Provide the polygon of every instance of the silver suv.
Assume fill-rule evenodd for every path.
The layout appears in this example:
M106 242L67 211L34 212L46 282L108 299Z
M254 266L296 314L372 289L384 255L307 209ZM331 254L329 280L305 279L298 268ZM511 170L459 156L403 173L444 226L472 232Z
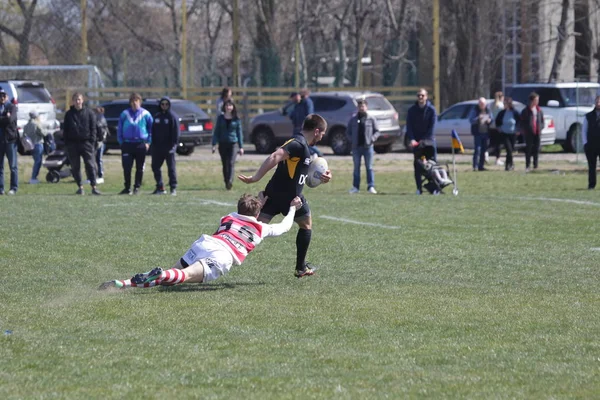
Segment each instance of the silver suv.
M53 133L60 128L60 122L56 120L56 109L54 101L42 82L25 80L5 80L0 82L0 86L7 94L9 100L17 106L17 125L20 133L29 120L29 113L34 110L38 113L44 133Z
M335 92L311 93L310 97L314 104L314 112L324 117L328 124L328 130L321 143L330 145L335 155L345 155L350 153L351 147L346 135L347 124L351 117L357 110L357 100L366 99L368 106L368 114L376 119L381 134L374 146L377 153L385 153L391 151L393 145L400 137L401 130L398 120L398 113L390 102L382 94L370 92L351 92L341 91ZM257 152L265 154L274 151L277 145L282 144L291 137L293 129L292 123L288 115L292 105L289 100L278 111L268 112L257 116L251 120L248 140L255 145Z

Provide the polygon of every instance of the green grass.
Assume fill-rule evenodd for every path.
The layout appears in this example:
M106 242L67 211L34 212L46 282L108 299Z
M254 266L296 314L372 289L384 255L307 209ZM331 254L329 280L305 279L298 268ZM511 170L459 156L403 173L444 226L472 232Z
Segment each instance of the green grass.
M110 156L103 197L74 196L75 186L70 178L55 185L22 185L17 196L0 196L0 333L11 329L12 335L0 334L0 399L213 398L233 399L510 398L596 398L600 392L600 276L598 267L600 242L598 223L600 204L597 191L586 191L586 168L565 162L543 163L540 173L471 172L468 163L459 164L460 196L415 196L410 162L378 157L375 163L378 195L346 194L351 185L351 160L329 157L334 179L331 184L304 190L314 215L314 231L308 259L321 267L315 277L299 280L293 277L296 227L286 236L265 240L243 265L213 284L106 292L95 290L101 282L173 263L201 233L212 233L220 216L230 212L241 192L257 192L263 184L248 186L236 183L232 192L223 191L219 162L179 160L180 185L178 197L150 196L152 177L148 167L143 196L116 196L122 185L118 157ZM237 167L237 172L254 171L260 162L244 160ZM23 160L21 178L28 176L32 163Z

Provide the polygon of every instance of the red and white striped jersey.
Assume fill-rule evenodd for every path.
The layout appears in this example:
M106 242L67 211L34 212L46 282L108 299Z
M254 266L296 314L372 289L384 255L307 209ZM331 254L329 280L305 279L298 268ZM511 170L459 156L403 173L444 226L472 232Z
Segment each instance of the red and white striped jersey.
M221 218L219 229L211 236L226 245L225 247L230 250L237 264L241 264L249 253L266 237L271 236L278 236L284 232L276 226L280 224L273 225L265 224L256 220L256 218L239 214L234 212Z

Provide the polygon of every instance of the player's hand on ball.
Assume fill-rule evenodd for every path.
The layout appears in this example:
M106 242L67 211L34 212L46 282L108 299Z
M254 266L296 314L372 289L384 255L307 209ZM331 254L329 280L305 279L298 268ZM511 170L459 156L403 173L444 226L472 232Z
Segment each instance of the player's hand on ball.
M290 204L290 206L294 206L296 209L296 210L300 209L302 205L302 199L301 201L300 197L296 196L292 201Z
M331 180L332 176L331 172L332 171L328 170L326 172L321 175L320 179L323 183L327 183Z

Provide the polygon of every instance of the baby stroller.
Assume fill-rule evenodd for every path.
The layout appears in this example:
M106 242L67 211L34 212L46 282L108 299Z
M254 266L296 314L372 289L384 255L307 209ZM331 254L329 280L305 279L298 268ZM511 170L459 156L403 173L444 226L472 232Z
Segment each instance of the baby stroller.
M425 156L423 156L417 161L418 171L423 176L423 186L430 194L440 194L445 187L453 184L453 181L449 177L449 173L447 164L445 167L437 164L434 160L425 158Z
M70 165L66 152L63 150L53 150L44 161L42 165L49 170L46 176L46 181L49 183L58 183L61 178L65 178L71 176L71 168L62 168Z

